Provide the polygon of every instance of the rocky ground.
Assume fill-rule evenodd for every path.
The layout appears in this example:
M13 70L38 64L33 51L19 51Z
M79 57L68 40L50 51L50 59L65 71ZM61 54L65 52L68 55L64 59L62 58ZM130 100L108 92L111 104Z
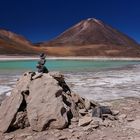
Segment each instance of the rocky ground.
M101 140L139 140L140 138L140 107L139 109L140 103L140 99L136 98L127 98L125 99L117 100L109 102L105 102L101 104L110 106L112 110L116 113L115 120L112 116L104 121L98 118L93 117L93 121L90 122L92 123L87 123L87 125L83 126L79 126L78 123L80 123L76 120L73 120L71 125L68 128L60 130L58 129L52 129L39 132L32 131L30 127L24 129L20 129L16 131L9 133L1 134L1 140L94 140L92 139ZM85 122L91 121L87 118L85 118Z

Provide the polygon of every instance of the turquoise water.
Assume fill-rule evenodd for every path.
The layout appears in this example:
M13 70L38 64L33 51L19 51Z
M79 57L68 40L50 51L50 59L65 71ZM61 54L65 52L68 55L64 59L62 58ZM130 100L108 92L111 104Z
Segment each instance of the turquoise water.
M47 60L46 65L49 70L53 70L67 72L85 71L92 71L105 69L110 68L118 68L123 67L129 65L140 64L140 61L126 61L108 60L104 61L98 60L99 61L95 60ZM19 60L17 61L0 61L0 74L18 72L18 73L26 71L31 70L35 71L36 70L35 66L36 68L37 61L33 60L25 60L23 61Z
M129 71L125 71L124 74L120 69L116 70L116 68L120 68L125 67L131 65L135 65L140 64L140 61L118 61L114 60L110 61L108 60L104 61L86 60L47 60L46 64L47 68L51 71L60 71L65 74L65 79L68 84L73 91L80 94L84 96L85 95L88 97L99 100L112 99L117 97L121 95L123 96L123 93L128 93L132 90L129 89L134 89L130 95L134 94L134 92L137 96L139 93L139 70L135 71L135 72L130 69ZM33 60L28 60L24 61L18 60L20 61L0 61L0 94L5 94L3 93L9 94L14 85L17 80L21 75L23 73L26 71L36 71L36 67L37 61ZM124 92L122 88L117 85L121 84L119 85L124 85L129 88ZM114 67L115 71L112 71L114 70L108 72L108 69L113 69ZM132 83L137 83L133 85L136 87L132 86ZM121 94L120 93L120 89L122 89L122 90ZM130 85L129 83L130 80Z

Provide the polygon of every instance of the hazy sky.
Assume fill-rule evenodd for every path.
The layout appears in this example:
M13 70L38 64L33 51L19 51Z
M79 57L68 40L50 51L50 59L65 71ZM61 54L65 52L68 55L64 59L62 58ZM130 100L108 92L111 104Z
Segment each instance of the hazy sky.
M90 18L96 18L102 20L106 23L116 28L135 39L136 41L140 42L140 0L0 0L0 28L5 28L15 32L24 36L30 40L34 42L46 41L55 37L67 29L83 19Z

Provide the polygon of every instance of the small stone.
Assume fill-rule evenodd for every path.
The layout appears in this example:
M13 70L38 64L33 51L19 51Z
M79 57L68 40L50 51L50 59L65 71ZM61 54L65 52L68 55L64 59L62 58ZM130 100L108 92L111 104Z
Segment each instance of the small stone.
M69 129L73 129L75 127L73 125L69 125L68 127Z
M88 113L92 114L92 109L91 109L87 111L90 112Z
M79 126L85 126L89 124L92 120L92 117L90 117L84 116L83 118L79 119L78 127Z
M55 135L54 133L55 137L60 137L62 135L59 133L55 133Z
M112 110L112 115L116 116L117 115L120 113L118 110Z
M127 116L126 114L122 114L118 116L118 119L121 120L125 119Z
M79 112L81 115L84 115L88 113L86 110L87 109L80 109Z
M93 117L93 121L89 124L91 124L93 128L96 128L100 126L100 125L103 126L105 125L102 119L97 117Z
M52 71L54 72L49 72L50 75L55 78L60 78L64 79L64 75L61 73L57 71Z
M101 105L99 106L105 106L112 107L112 103L110 102L103 102L99 104Z
M31 136L27 136L25 140L33 140L33 137Z
M68 140L68 138L64 136L61 136L61 138L60 136L58 140Z
M43 75L42 73L38 73L32 77L32 80L39 78Z
M73 129L69 129L69 132L73 133L75 131Z
M127 121L130 122L134 121L134 119L129 117L128 116Z
M5 138L5 140L10 140L14 138L14 135L7 135L3 138Z
M70 95L72 96L72 98L75 103L78 103L79 99L79 95L74 93Z
M74 117L74 118L71 119L71 122L78 122L79 119Z
M98 125L94 127L93 125L89 125L82 128L84 129L82 130L87 131L94 131L92 130L96 128L100 125Z
M108 119L114 121L115 119L115 117L109 114L107 116Z
M102 123L102 127L103 126L107 127L110 126L110 121L106 120L105 119Z
M91 104L89 100L87 99L85 99L85 107L88 111L90 108Z
M93 129L94 128L98 128L99 127L99 123L96 123L91 125Z
M99 106L99 103L95 102L97 101L91 100L90 99L90 103L92 107Z
M32 134L28 133L22 133L17 135L19 136L17 137L26 137Z
M103 122L104 121L100 118L96 117L93 117L92 116L93 120L91 123L99 122L99 124Z

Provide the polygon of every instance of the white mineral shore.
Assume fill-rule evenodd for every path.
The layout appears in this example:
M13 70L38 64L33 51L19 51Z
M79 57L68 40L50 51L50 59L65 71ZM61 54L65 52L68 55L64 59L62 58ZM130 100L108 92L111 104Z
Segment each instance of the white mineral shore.
M90 56L86 57L87 56L83 57L85 56L73 56L69 57L71 56L65 57L61 57L51 56L47 56L47 59L50 60L127 60L125 61L133 60L135 61L140 60L140 58L136 57L135 58L127 57L107 57L101 56L103 57L94 57ZM18 56L20 55L15 56L1 55L0 56L0 61L5 61L9 60L7 61L14 60L37 60L38 58L38 56Z

